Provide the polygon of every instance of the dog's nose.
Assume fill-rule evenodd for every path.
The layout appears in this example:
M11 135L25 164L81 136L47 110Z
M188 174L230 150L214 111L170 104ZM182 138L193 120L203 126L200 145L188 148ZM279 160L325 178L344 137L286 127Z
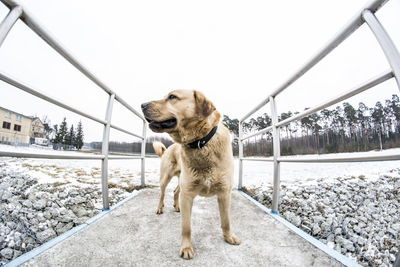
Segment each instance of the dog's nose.
M141 104L142 111L143 110L145 110L149 107L150 103L148 102L146 103Z

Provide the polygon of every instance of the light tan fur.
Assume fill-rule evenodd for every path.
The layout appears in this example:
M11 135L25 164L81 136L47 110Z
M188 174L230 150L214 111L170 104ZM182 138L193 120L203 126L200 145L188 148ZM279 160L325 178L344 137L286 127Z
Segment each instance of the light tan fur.
M161 157L160 172L160 194L158 206L156 212L158 214L162 214L163 212L165 192L167 186L173 177L177 176L179 180L180 172L180 166L178 161L180 156L180 145L176 144L171 145L167 150L162 143L158 142L154 142L153 145L155 151L158 156ZM174 208L178 213L180 211L179 206L179 191L180 193L179 181L177 186L174 191Z
M231 192L233 184L233 157L230 139L229 131L220 121L220 114L209 100L201 92L188 90L175 90L162 99L148 103L142 108L146 118L150 121L160 122L176 118L176 125L165 129L155 127L150 123L152 130L158 132L167 132L175 142L161 156L160 183L161 193L157 213L162 213L165 188L174 175L179 176L179 185L174 194L175 209L181 212L181 247L179 253L184 259L191 259L194 255L191 239L191 212L194 198L198 195L209 197L215 195L217 196L220 214L222 232L227 243L238 245L241 241L230 230L230 208ZM207 145L200 149L192 149L186 145L205 136L218 124L218 129ZM177 206L177 190L179 195L179 206Z
M161 158L163 154L166 150L166 147L160 142L156 141L154 142L153 143L153 147L156 154Z

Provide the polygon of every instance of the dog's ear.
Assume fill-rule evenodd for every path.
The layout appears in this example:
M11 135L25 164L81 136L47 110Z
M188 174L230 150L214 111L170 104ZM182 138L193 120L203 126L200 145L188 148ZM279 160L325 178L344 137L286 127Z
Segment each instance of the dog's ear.
M211 113L216 110L215 106L212 103L212 102L207 99L202 93L195 90L194 92L194 96L196 107L196 112L200 118L200 119L204 119L210 115L211 115Z

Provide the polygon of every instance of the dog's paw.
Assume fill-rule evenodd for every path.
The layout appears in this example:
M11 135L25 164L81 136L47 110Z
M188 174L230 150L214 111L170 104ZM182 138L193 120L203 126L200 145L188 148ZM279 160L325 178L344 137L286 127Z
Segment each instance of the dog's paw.
M156 214L162 214L163 212L163 208L159 208L156 210Z
M240 245L241 242L240 239L233 234L229 235L231 236L224 236L226 242L233 245Z
M180 212L180 210L179 205L174 204L174 207L176 212Z
M182 258L187 259L192 259L194 254L193 247L191 246L187 247L181 247L179 254Z

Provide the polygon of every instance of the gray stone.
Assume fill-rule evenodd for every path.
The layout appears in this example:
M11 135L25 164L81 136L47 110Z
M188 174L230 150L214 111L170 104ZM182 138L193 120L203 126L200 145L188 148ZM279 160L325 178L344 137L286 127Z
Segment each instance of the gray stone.
M22 255L22 252L18 250L14 250L14 255L13 259L14 259Z
M34 202L33 201L33 206L36 210L40 210L45 208L47 205L47 200L45 199L40 199L38 200Z
M68 192L68 196L73 197L75 197L79 195L79 192L75 189L73 189Z
M395 223L391 225L391 228L395 231L399 233L400 231L400 223Z
M326 219L323 218L325 217L319 216L314 216L313 219L314 224L319 224Z
M45 222L46 220L46 218L45 218L43 213L41 212L40 211L37 215L37 218L39 222Z
M28 198L26 201L25 199L22 203L22 205L28 208L31 208L32 207L32 203Z
M52 215L50 211L48 210L46 210L43 214L43 216L47 219L51 219L52 217Z
M3 201L7 201L12 197L12 193L8 191L5 191L4 189L1 200Z
M76 205L77 206L73 206L72 209L73 213L74 212L77 217L81 217L86 216L88 212L87 211L84 207Z
M292 221L291 219L291 223L292 223L297 227L299 227L301 223L301 218L298 216L293 216Z
M11 221L10 221L6 223L7 227L8 227L13 230L14 229L16 229L17 225L15 222Z
M315 236L321 233L321 228L316 224L315 224L312 230L313 235Z
M343 248L346 250L351 252L355 251L355 249L353 243L353 242L342 237L338 237L337 240L337 241L342 247Z
M360 232L362 231L360 227L356 225L354 225L353 228L354 232L358 233L362 233Z
M36 236L41 243L43 243L57 236L56 235L56 234L52 228L49 228L41 232L38 232L36 235Z
M59 228L57 224L57 226L56 231L58 235L62 234L68 231L73 228L74 224L75 223L71 222L64 225L65 224L59 224L60 226Z
M330 224L327 222L323 222L321 225L321 230L324 232L326 232L330 230L332 224Z
M11 260L13 257L13 253L15 252L11 249L9 248L5 248L1 250L0 253L3 257L9 260Z
M8 244L9 249L10 248L14 248L15 244L14 240L12 239L11 239Z

